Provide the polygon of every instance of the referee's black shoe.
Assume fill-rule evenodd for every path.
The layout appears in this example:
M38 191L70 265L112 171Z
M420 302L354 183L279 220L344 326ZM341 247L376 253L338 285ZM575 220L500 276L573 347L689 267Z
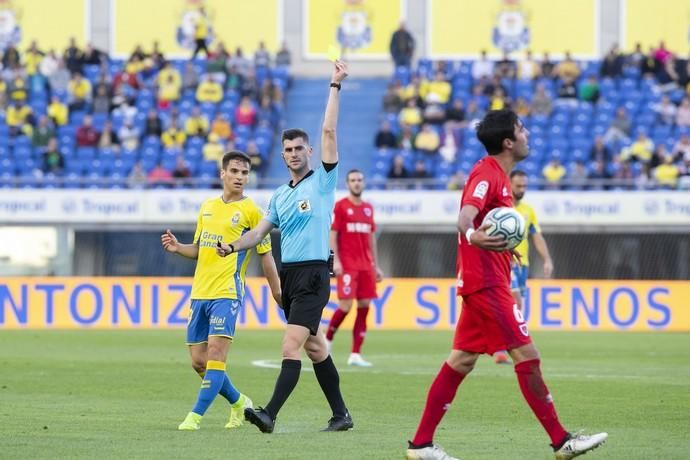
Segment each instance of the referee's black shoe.
M245 408L244 411L245 419L254 425L258 427L261 432L266 433L272 433L274 429L275 420L269 415L265 409L260 407L256 409L250 408Z
M334 416L330 419L326 428L320 431L326 432L346 431L353 428L354 424L352 419L349 413L344 416Z

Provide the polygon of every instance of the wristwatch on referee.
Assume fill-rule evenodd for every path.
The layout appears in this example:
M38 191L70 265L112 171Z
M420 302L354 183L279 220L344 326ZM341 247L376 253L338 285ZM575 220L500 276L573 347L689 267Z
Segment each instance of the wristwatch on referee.
M340 83L332 82L330 83L330 87L337 88L338 91L342 90L341 89L341 85Z

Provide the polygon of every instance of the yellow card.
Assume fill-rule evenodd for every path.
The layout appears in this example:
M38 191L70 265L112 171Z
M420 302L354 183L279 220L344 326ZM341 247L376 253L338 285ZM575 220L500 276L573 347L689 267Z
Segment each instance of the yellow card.
M340 59L341 55L340 48L334 45L329 45L327 53L327 56L328 60L335 62L335 61Z

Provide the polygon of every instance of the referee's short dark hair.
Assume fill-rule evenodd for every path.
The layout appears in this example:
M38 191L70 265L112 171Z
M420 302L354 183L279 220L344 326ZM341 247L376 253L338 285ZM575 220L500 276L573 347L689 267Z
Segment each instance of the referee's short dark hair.
M300 129L296 128L291 128L283 131L281 138L281 144L286 140L292 140L302 137L306 143L309 143L309 138L308 134L304 131Z
M518 169L514 170L510 173L510 179L514 178L515 177L526 177L528 176L526 172L522 170Z
M238 160L247 164L248 168L251 168L251 160L249 156L245 153L237 150L233 150L224 154L222 161L222 168L224 171L227 167L230 161L234 160Z

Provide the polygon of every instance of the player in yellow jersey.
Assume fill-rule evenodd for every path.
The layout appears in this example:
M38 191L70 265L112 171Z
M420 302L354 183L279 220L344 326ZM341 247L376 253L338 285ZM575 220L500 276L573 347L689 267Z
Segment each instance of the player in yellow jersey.
M529 237L531 237L537 251L543 260L543 269L545 278L551 278L553 271L553 263L545 240L542 235L536 214L531 206L523 200L527 187L528 179L526 173L520 170L513 170L510 175L513 203L514 207L524 218L528 235L515 249L520 257L518 262L513 263L511 277L511 286L512 294L519 308L523 310L523 299L526 293L526 287L529 271ZM495 362L501 364L509 362L507 353L502 351L494 355Z
M216 257L216 246L221 242L235 241L258 224L263 217L263 212L252 200L244 195L244 188L248 181L251 160L245 153L233 151L224 154L220 175L223 183L223 192L221 196L207 200L201 205L193 243L181 244L169 229L161 237L163 249L197 261L192 288L186 343L189 348L193 368L203 379L196 404L177 429L184 430L198 430L202 417L217 394L221 394L231 405L230 419L225 428L236 428L244 422L244 407L252 407L252 401L235 388L225 371L227 354L234 335L236 319L243 300L245 275L251 251L241 251L224 258ZM280 304L281 294L280 282L271 250L270 235L266 237L255 249L261 258L261 264L276 303Z

